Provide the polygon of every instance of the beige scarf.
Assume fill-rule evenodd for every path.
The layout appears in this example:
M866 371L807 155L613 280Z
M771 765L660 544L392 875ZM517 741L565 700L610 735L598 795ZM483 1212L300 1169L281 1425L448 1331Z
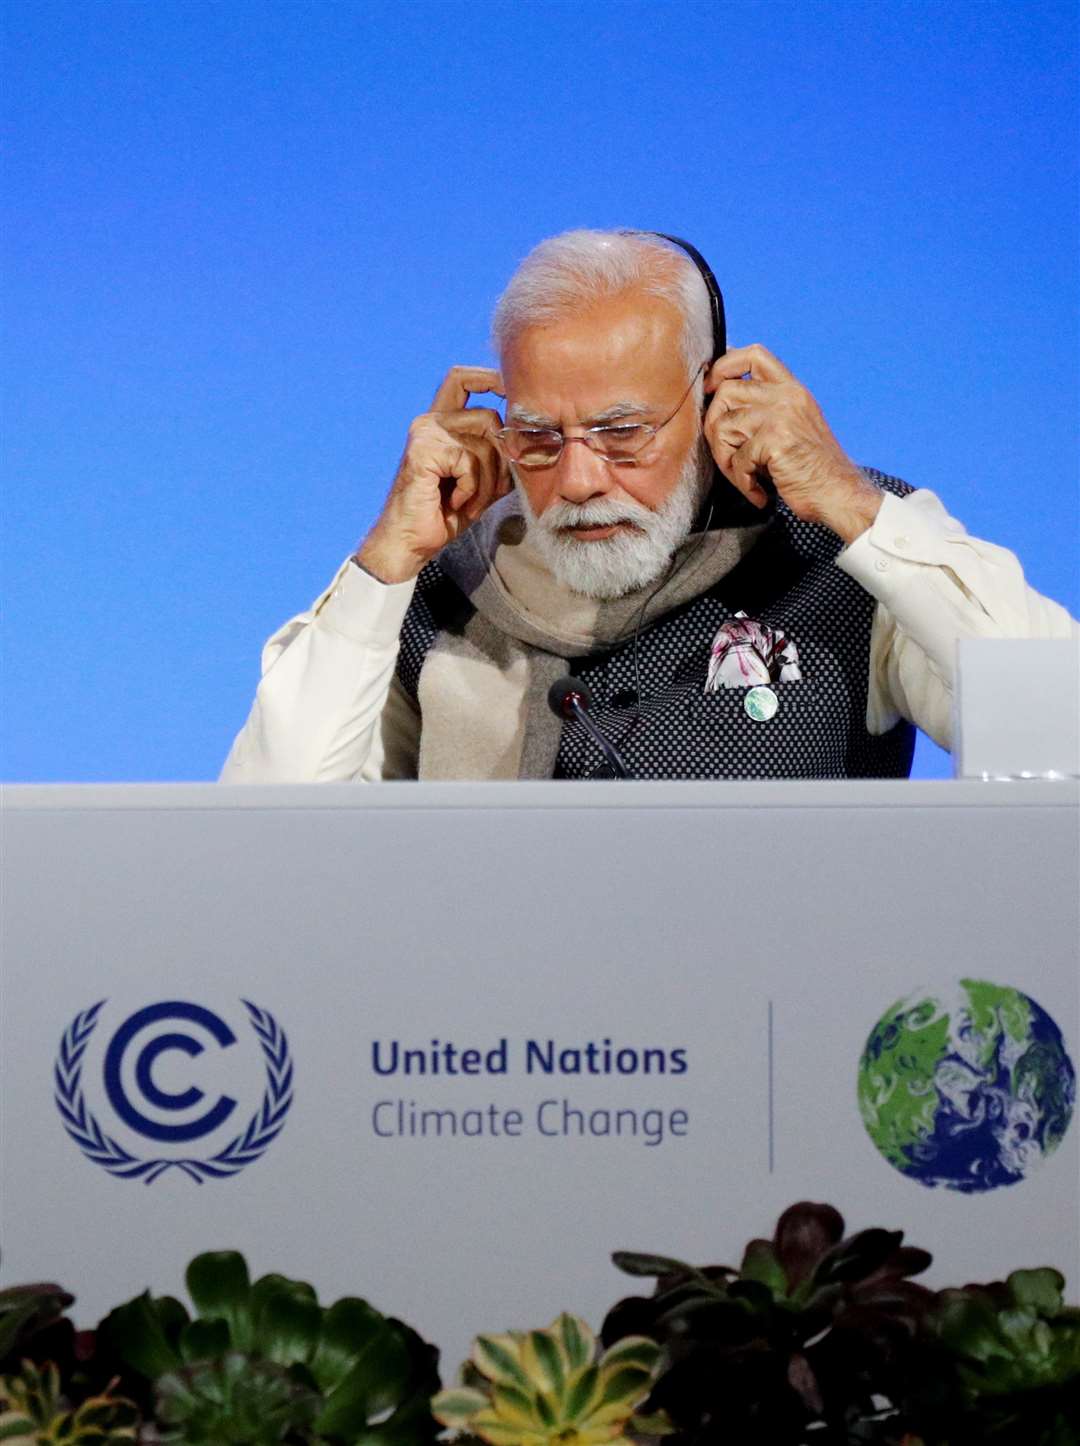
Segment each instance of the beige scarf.
M567 672L567 660L617 646L667 613L711 588L747 554L767 524L693 532L676 552L664 580L613 600L597 600L569 591L553 577L528 534L517 496L512 494L492 507L465 535L439 553L439 566L476 609L461 632L441 631L426 657L419 678L418 697L423 719L419 765L420 779L477 779L550 778L554 770L562 725L547 706L548 687Z

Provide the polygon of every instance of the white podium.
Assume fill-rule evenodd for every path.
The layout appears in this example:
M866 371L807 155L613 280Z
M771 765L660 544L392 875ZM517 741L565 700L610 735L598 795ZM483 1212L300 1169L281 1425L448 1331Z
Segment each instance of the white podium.
M310 1278L324 1300L360 1293L440 1344L448 1380L475 1331L544 1324L565 1307L594 1321L634 1285L609 1264L616 1247L729 1263L795 1199L832 1201L854 1229L887 1224L936 1255L931 1283L996 1277L1015 1267L1054 1263L1080 1284L1077 1121L1071 1119L1080 1046L1080 791L1073 783L872 783L416 785L226 788L213 786L11 787L3 795L3 1278L59 1280L78 1295L75 1317L85 1324L141 1289L178 1293L185 1261L203 1248L241 1247L254 1268Z

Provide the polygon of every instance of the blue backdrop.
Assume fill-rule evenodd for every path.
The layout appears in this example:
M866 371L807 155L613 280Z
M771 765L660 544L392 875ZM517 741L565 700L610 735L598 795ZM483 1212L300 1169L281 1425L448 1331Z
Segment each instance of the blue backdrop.
M488 317L515 261L542 236L577 225L629 225L677 231L704 250L725 289L733 344L762 340L812 388L853 456L938 491L972 531L1015 548L1035 585L1077 611L1077 30L1075 6L1062 0L787 0L729 5L621 0L461 5L354 0L6 0L7 224L5 242L4 777L15 780L194 779L214 776L251 700L263 637L316 594L376 515L412 416L425 408L449 364L489 362ZM948 760L926 745L916 771L945 773Z

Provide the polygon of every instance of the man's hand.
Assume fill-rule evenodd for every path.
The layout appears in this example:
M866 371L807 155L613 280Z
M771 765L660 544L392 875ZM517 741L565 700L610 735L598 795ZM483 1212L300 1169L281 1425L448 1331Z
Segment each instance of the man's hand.
M769 498L761 479L768 476L783 502L802 520L823 524L849 543L871 525L881 504L881 494L843 451L811 394L770 351L757 344L727 352L706 374L705 391L714 393L704 421L705 436L720 470L749 501L762 509Z
M504 396L503 383L498 372L487 368L456 366L451 369L436 393L431 411L416 418L410 426L407 444L381 515L356 554L356 560L368 571L387 584L411 580L444 545L456 538L493 503L513 488L508 467L498 450L493 435L503 424L495 409L467 407L470 394L488 392Z

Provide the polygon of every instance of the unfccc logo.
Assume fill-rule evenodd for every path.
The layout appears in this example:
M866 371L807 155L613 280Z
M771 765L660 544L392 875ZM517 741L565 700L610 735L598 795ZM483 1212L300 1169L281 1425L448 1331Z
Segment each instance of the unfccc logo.
M55 1099L67 1132L86 1157L115 1176L150 1183L174 1168L196 1181L230 1177L261 1156L280 1132L293 1099L293 1067L286 1036L272 1015L246 999L242 1001L261 1053L266 1083L261 1103L240 1132L202 1159L183 1148L222 1129L240 1108L237 1100L224 1092L214 1100L193 1081L179 1088L164 1082L165 1056L179 1054L194 1060L211 1046L224 1051L239 1043L228 1022L200 1004L173 1000L152 1004L131 1014L115 1030L105 1048L102 1075L105 1096L118 1121L136 1135L162 1146L147 1157L133 1152L104 1130L88 1105L83 1086L84 1058L106 1003L104 999L76 1016L64 1034L54 1068Z

